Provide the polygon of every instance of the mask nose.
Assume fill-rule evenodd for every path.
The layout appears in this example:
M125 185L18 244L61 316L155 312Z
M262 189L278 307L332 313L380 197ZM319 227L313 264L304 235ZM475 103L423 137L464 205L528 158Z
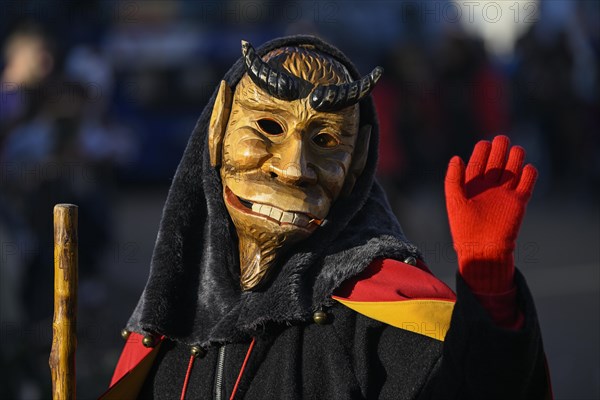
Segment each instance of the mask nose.
M274 178L279 180L283 183L300 186L307 186L317 183L317 176L314 165L308 162L306 158L305 150L301 135L297 135L292 135L282 143L275 145L272 150L273 156L263 165L262 169Z

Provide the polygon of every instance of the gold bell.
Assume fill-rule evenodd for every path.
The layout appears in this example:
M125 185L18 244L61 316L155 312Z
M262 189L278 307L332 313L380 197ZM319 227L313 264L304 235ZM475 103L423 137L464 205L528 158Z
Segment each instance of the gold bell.
M313 314L313 318L314 322L320 325L322 325L326 324L328 320L328 315L324 312L325 311L319 310Z
M126 329L122 329L121 331L121 335L123 339L127 340L129 337L131 332Z
M404 263L414 266L418 265L417 264L417 261L415 257L411 256L408 256L404 261Z
M206 350L199 346L195 345L191 347L191 355L195 358L199 357L202 358L206 355Z
M142 341L142 343L145 347L149 348L154 347L155 343L155 340L153 336L149 334L147 335L145 335Z

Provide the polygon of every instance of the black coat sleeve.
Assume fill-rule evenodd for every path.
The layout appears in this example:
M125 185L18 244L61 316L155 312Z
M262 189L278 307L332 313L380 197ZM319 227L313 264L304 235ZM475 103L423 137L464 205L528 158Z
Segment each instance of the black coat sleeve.
M497 326L472 293L460 275L457 273L457 300L443 347L442 354L432 371L420 394L419 399L552 399L550 381L536 312L531 294L522 275L516 270L515 280L518 296L518 305L524 316L524 325L518 330L505 329Z

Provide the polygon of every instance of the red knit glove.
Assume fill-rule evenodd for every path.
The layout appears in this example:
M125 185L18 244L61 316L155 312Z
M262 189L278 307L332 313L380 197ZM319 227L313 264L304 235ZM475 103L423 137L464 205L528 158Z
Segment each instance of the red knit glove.
M513 288L514 270L513 252L515 248L517 235L523 218L526 205L532 193L537 176L537 170L530 163L523 168L525 150L518 146L513 146L508 153L510 142L506 136L496 136L492 142L480 141L475 147L466 169L460 157L456 156L451 159L448 169L445 182L446 203L454 246L458 257L459 271L473 292L480 293L497 294L507 292Z

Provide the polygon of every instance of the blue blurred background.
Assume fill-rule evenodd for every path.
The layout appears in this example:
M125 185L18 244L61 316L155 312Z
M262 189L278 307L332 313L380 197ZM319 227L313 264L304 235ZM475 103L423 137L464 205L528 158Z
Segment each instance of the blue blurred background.
M600 301L600 219L598 197L600 190L600 9L597 1L237 1L194 1L4 0L0 14L0 330L0 399L50 399L50 376L47 362L51 341L52 297L52 208L55 203L70 202L80 206L80 286L77 365L78 399L95 399L107 385L123 343L119 335L144 286L156 231L169 183L196 120L225 71L240 55L241 38L258 46L271 38L298 33L318 35L342 49L365 74L378 64L386 70L374 93L381 122L379 178L408 237L420 247L433 271L451 285L456 265L445 213L442 183L448 159L456 153L466 159L475 141L503 133L528 150L528 158L541 173L519 240L516 258L536 297L556 399L600 399L599 321Z

